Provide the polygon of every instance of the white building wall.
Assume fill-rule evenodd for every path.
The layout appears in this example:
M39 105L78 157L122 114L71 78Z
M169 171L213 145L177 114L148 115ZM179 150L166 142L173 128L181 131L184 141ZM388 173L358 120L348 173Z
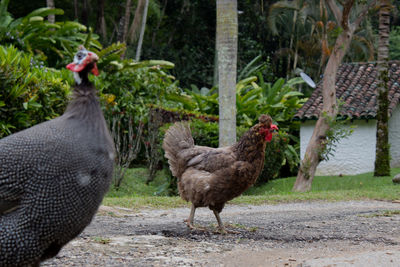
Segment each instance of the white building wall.
M335 156L330 156L329 161L324 161L320 163L316 171L316 175L351 175L374 171L376 140L376 120L356 120L351 124L355 126L353 134L347 138L340 141L336 148ZM400 105L395 108L389 121L389 138L391 157L391 167L400 167ZM301 124L300 133L300 149L301 159L303 159L309 141L313 132L316 121L307 121Z
M352 135L340 141L335 148L335 155L329 157L329 161L324 161L319 164L316 171L316 175L337 175L341 174L346 175L358 174L373 171L374 169L376 138L376 120L370 120L367 122L364 120L356 120L351 124L356 126ZM300 133L301 147L300 146L301 159L303 159L307 145L311 137L316 121L307 121L301 125Z
M400 105L399 105L393 110L392 115L389 121L389 141L390 145L391 161L391 166L394 167L400 167Z

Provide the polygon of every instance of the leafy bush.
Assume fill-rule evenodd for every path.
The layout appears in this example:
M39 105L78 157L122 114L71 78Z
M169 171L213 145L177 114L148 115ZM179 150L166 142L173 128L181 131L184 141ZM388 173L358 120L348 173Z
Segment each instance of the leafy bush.
M287 164L292 169L296 167L299 161L298 156L296 152L293 147L289 145L289 138L287 134L283 132L278 133L273 135L271 142L267 143L266 147L264 168L257 181L257 185L263 184L273 179L280 177L281 171L283 166Z
M389 40L390 44L389 47L390 55L390 59L393 60L400 60L400 49L398 45L400 41L400 26L395 26L390 32Z
M63 113L67 102L67 96L70 92L70 88L68 84L63 81L68 74L66 70L60 71L44 67L31 55L20 52L14 47L10 46L6 47L0 45L0 138L36 124L56 117Z
M121 60L118 58L111 59L123 51L125 47L115 44L113 48L109 47L98 52L99 57L103 58L99 63L99 67L103 69L100 75L93 79L96 87L100 92L105 117L109 124L114 141L117 147L117 161L122 168L129 167L134 164L147 164L150 170L148 180L149 183L155 176L159 161L160 155L157 142L158 128L159 126L157 121L152 121L150 111L152 106L169 106L169 101L165 98L170 92L175 93L180 90L175 82L173 77L165 71L175 65L167 61L155 60L136 62L132 60ZM116 177L114 185L117 188L124 178L124 171L118 167L115 169L120 172ZM125 147L127 144L129 148Z
M193 120L190 124L192 131L192 135L196 145L206 146L211 147L217 148L219 143L219 127L218 123L204 122L201 120Z
M173 77L164 71L167 69L173 67L172 63L165 61L145 61L136 63L132 59L119 62L115 61L111 62L109 66L105 66L105 71L100 74L94 81L97 89L104 95L103 100L106 100L107 104L105 112L107 116L117 113L124 114L128 114L134 118L136 122L142 121L147 122L150 105L168 106L166 95L180 91Z
M300 123L292 121L294 114L303 104L306 100L301 93L297 91L296 85L305 82L300 78L294 78L287 81L281 77L274 83L265 82L262 75L260 74L257 76L252 76L241 80L237 83L236 88L237 124L243 126L250 127L256 123L260 114L268 114L277 122L281 128L285 128L286 132L298 129ZM175 93L167 98L180 104L186 109L195 111L211 115L218 115L218 88L214 87L210 89L204 88L200 90L195 86L192 86L192 90L185 90L185 94Z
M73 56L77 50L78 46L83 44L87 47L101 49L101 44L96 40L98 36L85 33L87 30L86 26L74 21L70 21L51 23L47 21L46 16L51 14L60 15L64 13L63 9L40 8L35 10L23 17L15 19L7 11L9 0L2 0L0 4L0 39L1 43L11 44L24 51L37 55L41 60L46 62L49 66L56 67L60 67L67 63Z

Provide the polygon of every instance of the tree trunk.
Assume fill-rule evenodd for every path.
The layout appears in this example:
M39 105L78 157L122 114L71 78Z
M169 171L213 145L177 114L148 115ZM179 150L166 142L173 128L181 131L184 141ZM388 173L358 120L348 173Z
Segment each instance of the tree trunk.
M388 122L389 118L388 109L389 104L388 93L388 82L389 78L388 72L389 44L390 20L390 14L391 4L389 0L380 0L379 23L379 33L378 56L378 60L377 64L378 70L378 77L377 100L378 104L377 117L376 146L376 154L374 176L390 176L390 151L388 133Z
M74 0L74 19L77 20L78 20L78 0Z
M164 18L167 5L168 1L169 0L164 0L164 2L160 18L157 24L156 28L153 32L152 41L152 48L154 48L155 44L156 37L158 32L161 25L162 19Z
M142 46L143 41L144 37L144 34L146 26L147 16L148 10L149 0L145 0L145 5L143 13L143 17L142 20L140 33L138 43L135 60L138 61L140 61Z
M131 6L131 0L127 0L126 2L124 18L124 21L122 29L122 38L121 42L122 42L126 43L127 39L128 32L130 20Z
M130 16L131 2L133 1L129 0L126 0L125 5L124 14L120 19L117 32L117 40L122 43L126 43L129 25ZM121 55L121 59L124 59L125 57L126 49Z
M334 51L330 57L324 72L322 89L323 99L323 107L316 124L313 133L306 150L305 156L301 163L293 190L302 192L310 190L317 166L322 159L321 154L325 147L326 138L326 134L330 127L327 118L335 118L337 114L336 91L335 86L337 70L351 41L352 33L345 31L339 36L336 42Z
M82 24L85 24L83 25L88 26L88 18L89 14L88 5L88 0L83 0L83 5L82 9L81 18Z
M218 53L217 30L215 33L214 56L213 65L214 63L213 70L213 87L218 87L219 81L219 79L218 74L219 76L218 69Z
M287 66L286 73L286 77L288 80L292 73L291 70L291 54L293 50L293 45L295 37L296 24L297 18L298 13L297 10L294 10L293 21L292 20L293 26L292 24L292 29L290 37L289 50Z
M139 35L138 33L143 19L145 6L146 4L146 0L138 0L138 3L135 12L133 21L130 27L128 35L129 43L134 43Z
M47 7L50 8L55 8L54 0L46 0ZM50 14L49 16L48 14L48 21L51 23L55 23L55 16L54 14Z
M97 19L97 32L100 33L104 42L105 43L107 39L107 35L105 19L104 15L105 1L106 0L98 0L97 2L98 6Z
M236 84L237 62L238 21L237 10L237 0L217 0L217 44L219 87L219 147L235 144L236 140Z
M355 0L348 0L344 2L342 10L339 8L334 0L325 0L330 8L342 30L336 40L335 45L325 68L322 85L323 107L306 150L306 152L300 166L293 190L302 192L310 190L317 166L322 159L322 154L326 146L326 136L327 132L330 128L329 121L335 120L338 110L336 100L336 91L335 87L337 70L350 45L354 32L358 27L361 22L366 15L370 6L365 6L354 22L350 23L349 19L351 10L354 4Z

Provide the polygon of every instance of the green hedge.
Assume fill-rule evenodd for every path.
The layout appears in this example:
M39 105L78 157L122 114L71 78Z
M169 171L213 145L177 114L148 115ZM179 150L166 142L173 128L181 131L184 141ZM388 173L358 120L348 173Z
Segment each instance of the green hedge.
M5 47L0 45L0 138L39 123L56 117L63 113L66 106L70 87L65 81L65 77L68 75L67 71L60 71L45 67L35 60L33 56L19 51L12 46Z

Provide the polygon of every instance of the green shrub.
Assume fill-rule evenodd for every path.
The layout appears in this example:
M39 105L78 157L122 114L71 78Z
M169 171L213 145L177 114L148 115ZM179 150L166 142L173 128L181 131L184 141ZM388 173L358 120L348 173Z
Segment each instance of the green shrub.
M11 14L7 12L9 0L2 0L0 4L0 42L3 44L11 44L15 46L20 50L34 54L49 66L56 67L61 67L68 63L77 50L78 46L84 44L89 48L96 48L100 49L101 45L97 40L97 35L88 34L87 27L75 21L70 21L51 23L45 18L49 15L61 15L65 12L61 9L53 9L46 7L37 9L23 17L17 18L13 18Z
M165 61L147 61L136 63L132 60L126 60L121 62L114 62L106 67L105 71L100 74L94 81L97 89L103 94L103 98L107 103L105 114L107 116L114 113L127 114L135 119L135 122L142 121L147 122L150 108L150 105L169 106L166 95L172 93L176 93L180 90L176 82L172 76L166 73L165 69L173 67L172 63Z
M390 42L389 48L390 54L390 59L393 60L400 60L400 49L398 45L400 41L400 26L394 26L392 30L390 32L389 42Z
M263 184L273 179L278 178L283 165L287 164L286 163L286 157L291 158L285 154L288 149L289 144L289 140L288 135L282 132L273 135L272 140L266 146L264 167L257 181L257 185ZM294 154L296 157L297 155L295 152Z
M150 170L149 181L154 178L155 171L158 167L158 158L160 154L157 147L153 145L158 131L153 131L159 126L149 123L150 112L152 105L161 106L168 106L169 102L165 97L170 93L175 93L180 90L174 78L166 72L166 69L173 67L172 63L165 61L158 61L154 60L138 62L131 60L110 61L108 65L104 65L104 70L99 76L94 78L95 87L99 90L104 109L103 109L105 117L109 124L116 145L123 146L118 140L124 140L140 139L137 143L137 147L134 158L131 157L130 163L124 162L131 167L136 164L148 165ZM143 126L139 136L135 133L132 138L128 136L130 127L133 127L133 132L138 132L138 125ZM118 120L119 128L124 129L118 133L113 132L112 122ZM121 156L126 157L123 155L118 155L118 161ZM129 154L129 150L124 150Z
M44 67L37 62L33 56L19 51L15 48L11 46L8 47L0 46L0 138L12 133L56 117L63 113L67 102L67 96L70 92L70 88L68 84L63 82L68 74L66 70L60 71Z
M197 120L193 120L190 124L192 131L192 135L196 145L206 146L211 147L217 148L219 143L219 127L218 123L206 122L201 121L203 120L199 120L195 119Z

